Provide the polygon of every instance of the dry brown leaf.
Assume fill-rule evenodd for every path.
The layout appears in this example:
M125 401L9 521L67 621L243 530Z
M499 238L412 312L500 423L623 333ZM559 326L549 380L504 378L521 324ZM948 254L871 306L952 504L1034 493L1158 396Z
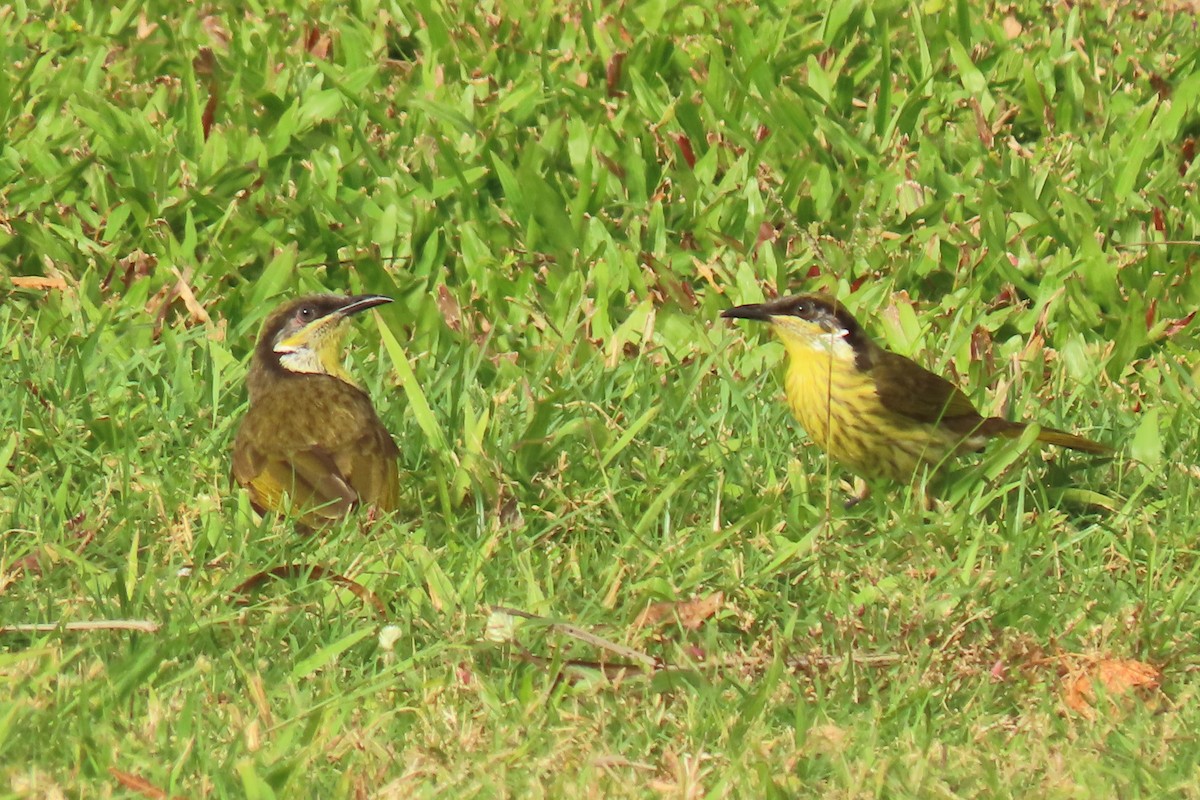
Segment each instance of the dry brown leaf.
M613 97L624 96L619 87L620 87L622 75L622 67L627 54L623 52L619 52L612 55L606 65L606 92L609 97Z
M203 14L201 18L202 27L209 36L212 45L223 52L228 50L228 45L231 40L231 34L220 17L214 14Z
M265 726L269 728L273 726L273 716L261 674L255 672L249 676L246 684L249 695L257 710L259 717Z
M696 630L720 609L724 601L724 593L719 591L715 593L682 601L667 601L650 604L639 616L634 624L635 628L654 627L676 620L685 629Z
M211 83L209 97L202 115L202 130L205 141L209 138L214 123L215 115L219 97L219 93L215 82Z
M143 10L139 15L136 35L138 40L142 41L146 39L158 29L158 22L151 22Z
M989 330L981 326L976 326L971 335L970 342L970 351L971 361L982 362L984 366L984 374L989 375L994 374L995 364L992 335Z
M976 124L977 134L983 147L988 150L992 149L994 142L994 135L977 97L971 97L970 104L974 113L974 119Z
M326 33L319 27L314 25L308 28L303 46L314 58L321 60L328 60L332 43L331 36Z
M1194 310L1185 316L1171 320L1168 324L1163 334L1164 338L1170 337L1179 332L1189 325L1198 313Z
M679 150L681 155L690 169L695 167L697 159L689 138L683 133L677 133L672 136Z
M124 772L113 767L109 767L109 774L124 788L148 798L161 799L169 796L164 790L154 785L140 775Z
M1090 718L1094 716L1094 706L1097 699L1097 686L1104 695L1113 700L1135 694L1144 699L1158 690L1161 683L1161 672L1152 666L1132 659L1091 659L1068 668L1064 680L1064 702L1069 708Z
M193 325L210 323L210 318L203 306L198 301L189 284L191 273L190 267L182 273L176 268L171 267L177 279L175 283L165 285L152 297L148 300L146 308L148 314L154 318L153 336L156 340L161 333L163 325L171 308L177 300L182 301L189 314L189 324Z
M63 290L67 289L67 285L64 279L60 276L14 276L10 279L14 286L20 288L42 290Z
M754 248L756 251L763 243L770 243L776 241L779 237L779 231L772 222L763 221L760 225Z
M216 73L217 67L217 62L216 57L212 49L208 47L201 47L196 55L193 59L193 69L197 76L206 78L210 78Z
M445 284L439 284L437 291L436 302L445 323L452 331L458 332L462 330L462 314L461 307Z
M124 286L127 290L136 279L143 278L152 274L158 262L157 256L146 253L140 250L134 250L126 256L118 260L101 282L100 287L102 291L107 291L111 285L117 267L121 267L121 279Z
M626 172L623 166L622 166L603 153L597 151L595 154L598 160L609 172L622 181L626 178Z
M210 322L210 318L202 304L196 298L188 282L191 275L191 269L187 270L186 274L181 274L178 269L173 267L172 269L178 280L176 287L179 297L183 302L190 315L193 324L201 324Z
M805 737L804 747L807 752L829 756L833 756L845 752L851 734L847 729L831 724L819 724L809 728Z

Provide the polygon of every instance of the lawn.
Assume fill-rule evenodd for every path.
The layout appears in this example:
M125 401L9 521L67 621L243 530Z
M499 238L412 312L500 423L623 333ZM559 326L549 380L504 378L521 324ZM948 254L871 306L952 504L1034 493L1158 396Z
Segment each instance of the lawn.
M1164 4L727 3L504 3L110 4L89 1L0 8L0 120L0 797L1200 797L1200 649L1200 421L1198 391L1200 49L1193 6ZM1118 448L1109 460L1013 441L957 463L932 511L904 486L885 487L846 509L848 474L810 443L781 400L782 348L760 329L719 319L721 309L799 290L837 294L879 342L958 382L982 411L1073 430ZM347 360L402 449L403 511L370 527L360 516L311 536L285 518L259 518L230 480L231 442L246 405L245 370L258 327L279 302L310 291L386 293L397 301L356 319Z

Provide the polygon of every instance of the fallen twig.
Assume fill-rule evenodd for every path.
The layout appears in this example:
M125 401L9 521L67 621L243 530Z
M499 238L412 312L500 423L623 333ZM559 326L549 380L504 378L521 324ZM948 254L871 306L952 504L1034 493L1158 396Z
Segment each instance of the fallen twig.
M595 647L608 651L635 662L643 669L654 671L665 669L667 665L660 659L629 647L603 638L573 625L558 622L514 608L495 606L491 609L493 617L500 615L525 619L537 622L552 631L563 634ZM603 662L580 662L579 665L595 665ZM608 665L617 666L622 669L627 669L634 665ZM499 628L489 621L489 631Z
M150 633L156 633L160 627L159 623L147 620L92 620L51 623L28 623L0 626L0 635L12 633L43 633L59 631L86 632L101 630L133 630Z
M366 604L370 606L382 617L387 617L387 609L373 592L355 581L318 565L296 564L278 566L258 572L235 587L232 593L234 596L245 595L262 585L269 579L292 579L306 577L315 580L327 580L347 589ZM236 602L243 604L249 601L244 597L237 597Z

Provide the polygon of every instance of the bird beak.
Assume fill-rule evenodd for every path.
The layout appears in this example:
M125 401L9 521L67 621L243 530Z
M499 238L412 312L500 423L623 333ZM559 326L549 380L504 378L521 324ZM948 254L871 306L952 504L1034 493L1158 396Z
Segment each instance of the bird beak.
M746 304L734 307L721 312L721 317L729 319L744 319L757 321L770 322L772 315L767 304Z
M381 295L360 295L347 298L347 303L336 313L341 316L345 317L385 304L393 302L392 298Z

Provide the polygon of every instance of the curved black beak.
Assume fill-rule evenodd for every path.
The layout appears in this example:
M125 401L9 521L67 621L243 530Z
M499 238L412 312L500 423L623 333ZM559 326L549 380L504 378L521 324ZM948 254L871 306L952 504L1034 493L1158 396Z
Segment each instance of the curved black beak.
M343 316L348 316L354 314L385 304L393 302L393 299L387 296L379 295L360 295L346 298L347 303L336 312Z
M744 304L722 311L720 317L730 319L743 319L766 322L770 321L772 315L767 304Z

